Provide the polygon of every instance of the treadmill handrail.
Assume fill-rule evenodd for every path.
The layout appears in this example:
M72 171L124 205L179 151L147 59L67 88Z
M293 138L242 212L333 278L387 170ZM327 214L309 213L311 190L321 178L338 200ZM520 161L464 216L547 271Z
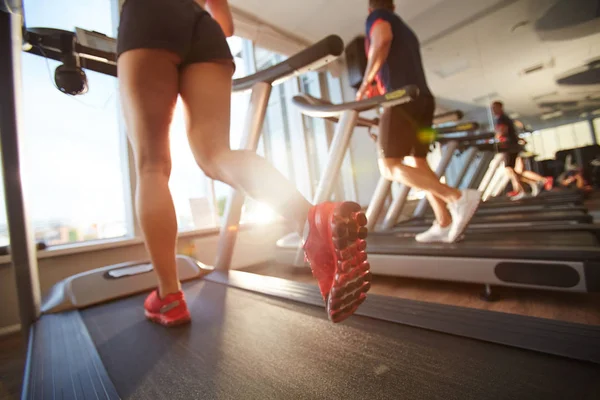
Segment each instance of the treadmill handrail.
M273 84L281 82L291 77L310 71L316 70L330 63L342 54L344 50L343 40L338 35L331 35L294 55L282 62L248 76L233 80L233 92L243 91L252 88L258 81ZM58 61L62 61L60 42L63 35L68 35L76 38L75 32L52 28L38 27L34 27L26 29L26 51L33 54ZM80 57L81 68L112 76L117 78L117 55L113 52L107 52L83 45L77 42L74 47L75 51Z
M468 121L470 122L465 122L458 124L444 126L438 127L434 127L438 135L443 134L449 134L466 133L464 134L478 132L480 127L479 123Z
M240 78L233 80L233 92L248 90L257 83L262 82L273 84L281 82L293 76L299 75L309 71L314 71L330 63L342 54L344 50L344 44L342 39L336 35L330 35L316 43L280 63L245 77Z
M300 110L304 114L308 116L320 118L328 118L337 116L346 111L353 110L358 112L362 112L373 109L379 106L389 107L400 104L406 103L417 98L419 91L416 85L408 85L403 88L383 95L364 100L338 104L333 104L324 100L316 98L307 94L298 95L293 97L292 101Z
M458 132L444 133L437 133L436 137L436 141L450 141L454 140L458 141L462 143L477 143L475 142L486 140L486 141L495 137L495 132L481 132L463 131Z

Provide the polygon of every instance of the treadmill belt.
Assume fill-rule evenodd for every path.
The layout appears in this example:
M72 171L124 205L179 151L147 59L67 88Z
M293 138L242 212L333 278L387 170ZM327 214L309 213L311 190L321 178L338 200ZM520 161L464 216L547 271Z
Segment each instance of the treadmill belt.
M168 330L145 320L142 310L143 295L82 310L82 317L113 382L122 399L317 399L321 398L368 399L417 399L432 398L455 399L559 399L566 398L591 399L600 397L600 365L572 360L368 318L355 316L342 324L334 325L327 320L323 308L278 299L210 282L200 281L184 285L193 318L191 325Z
M469 224L474 225L502 223L537 222L570 221L576 221L584 223L592 223L592 217L584 211L570 210L546 210L543 212L533 212L510 213L480 214L476 213ZM399 222L395 227L398 228L414 226L424 226L429 227L434 222L431 216L424 219L411 219Z

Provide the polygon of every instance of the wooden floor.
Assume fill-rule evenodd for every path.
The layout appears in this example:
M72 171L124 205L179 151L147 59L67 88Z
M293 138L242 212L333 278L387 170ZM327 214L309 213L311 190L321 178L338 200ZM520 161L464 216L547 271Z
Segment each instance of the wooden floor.
M370 293L422 301L502 312L593 325L600 325L600 294L576 293L568 293L508 288L492 288L497 300L492 302L483 301L480 297L482 285L469 284L374 276ZM315 283L309 269L267 265L249 268L244 271L308 283Z
M20 397L22 377L25 361L25 353L26 355L25 343L21 334L16 334L6 337L0 338L0 400L18 400Z

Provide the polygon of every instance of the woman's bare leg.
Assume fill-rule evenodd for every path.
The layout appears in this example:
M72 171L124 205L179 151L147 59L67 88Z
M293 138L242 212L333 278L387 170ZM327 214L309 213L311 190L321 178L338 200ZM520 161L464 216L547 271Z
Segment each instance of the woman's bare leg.
M197 162L209 177L222 181L243 192L256 200L270 205L281 215L293 223L299 232L303 231L311 205L290 181L266 160L252 151L230 150L230 111L232 76L231 61L193 64L183 68L180 81L180 90L186 113L188 137L191 148Z
M267 161L254 152L241 150L231 151L229 140L231 81L232 72L231 61L221 63L197 63L184 68L181 75L180 90L186 111L188 138L196 161L208 176L226 183L255 199L269 204L289 221L294 222L299 233L308 233L304 238L304 253L318 282L330 321L340 322L355 312L365 298L370 286L370 269L365 251L366 219L357 203L324 203L313 207L289 181Z
M136 196L136 211L143 234L146 247L158 277L159 295L163 297L181 290L176 267L176 251L177 223L175 210L168 184L171 170L171 164L169 140L169 129L179 90L179 79L178 72L179 56L167 51L156 49L137 49L126 52L119 57L118 65L121 100L129 138L134 153L137 177Z

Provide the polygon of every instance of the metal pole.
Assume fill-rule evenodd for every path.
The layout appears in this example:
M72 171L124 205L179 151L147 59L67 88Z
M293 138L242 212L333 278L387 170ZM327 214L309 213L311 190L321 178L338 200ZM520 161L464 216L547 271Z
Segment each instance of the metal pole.
M590 129L590 132L592 140L592 144L594 145L598 145L598 140L596 136L596 131L594 123L595 122L591 119L589 119L588 121Z
M501 162L503 161L504 157L502 153L497 153L492 160L479 186L478 190L482 193L486 191L492 180Z
M445 173L453 157L455 152L458 148L458 141L449 141L444 148L443 155L437 167L435 172L438 178L441 178ZM423 217L426 211L429 204L427 198L423 197L419 202L413 214L413 217L418 218Z
M507 186L510 181L509 177L506 174L502 169L498 172L502 172L495 186L493 191L491 192L492 196L492 197L496 197L500 195L502 192Z
M474 171L472 175L466 179L463 183L465 188L477 189L482 181L485 174L490 164L494 157L494 155L490 152L484 151L486 152L480 152L478 157L477 164Z
M485 152L480 152L480 158L478 161L477 166L472 176L465 182L467 185L466 187L473 189L478 189L480 184L482 181L494 157L494 154L488 151L483 151Z
M471 166L477 155L478 151L476 147L471 147L462 155L463 163L461 168L456 176L455 181L451 186L455 188L459 188L466 175L467 172Z
M402 211L411 188L403 184L400 184L400 190L397 197L393 200L390 206L382 224L382 229L383 231L392 229L396 223Z
M313 200L313 204L318 204L329 200L338 179L344 158L350 143L350 140L355 129L358 117L358 112L354 110L349 110L343 112L330 145L326 164L323 171ZM302 242L297 251L294 266L300 266L304 265L304 253L302 247Z
M232 188L226 204L224 219L221 229L215 265L215 269L226 270L230 268L234 248L237 237L242 210L245 200L245 194ZM249 108L244 126L245 128L242 135L240 149L256 151L262 130L272 86L267 83L261 82L253 85Z
M358 116L358 112L353 110L344 111L337 126L333 139L330 146L327 162L324 169L318 185L314 199L313 204L317 204L329 200L337 179L339 176L341 167L347 150L349 146L351 137L357 122Z
M24 187L21 174L19 137L22 127L20 114L21 100L21 78L22 20L20 15L10 14L4 11L0 11L0 88L0 94L2 98L0 102L0 125L3 178L7 218L10 241L10 252L16 280L21 325L23 334L28 335L30 326L40 317L40 311L41 299L36 250L30 228L25 201Z
M382 176L380 176L374 194L368 207L366 213L367 221L367 228L369 231L373 231L375 227L376 223L380 216L387 197L390 193L392 182L386 179Z

